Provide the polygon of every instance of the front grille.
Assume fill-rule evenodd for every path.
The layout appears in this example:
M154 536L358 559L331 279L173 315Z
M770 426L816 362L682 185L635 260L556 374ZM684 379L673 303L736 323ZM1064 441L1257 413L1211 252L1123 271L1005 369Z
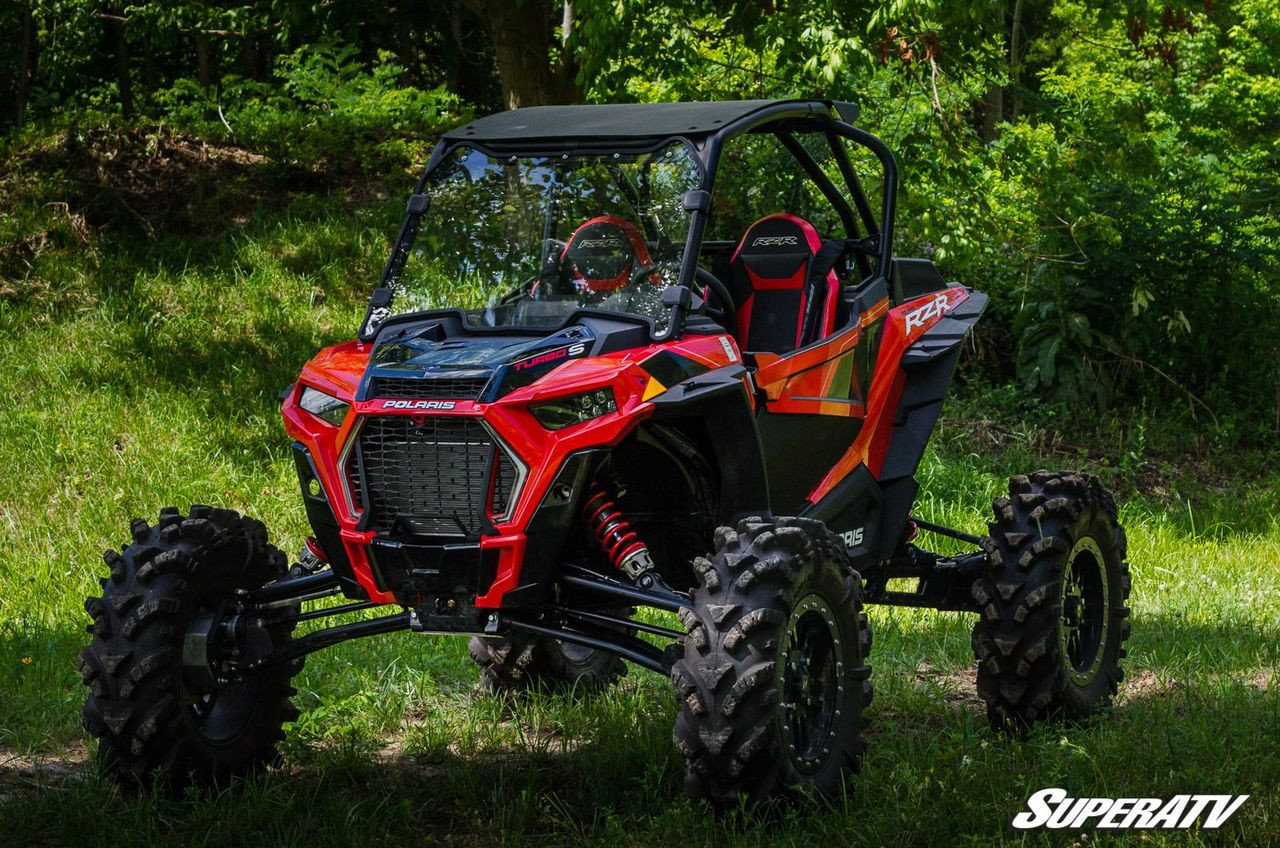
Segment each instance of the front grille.
M485 510L498 517L506 511L518 479L518 470L478 418L429 415L423 419L405 416L374 416L364 420L347 465L356 507L369 514L368 529L428 536L466 536L478 533Z
M433 399L441 398L456 399L475 399L480 395L488 382L488 377L472 378L418 378L372 377L367 395L368 399L395 398Z
M513 462L503 451L499 450L495 458L495 471L490 502L490 514L495 517L502 517L510 504L518 478L518 470Z

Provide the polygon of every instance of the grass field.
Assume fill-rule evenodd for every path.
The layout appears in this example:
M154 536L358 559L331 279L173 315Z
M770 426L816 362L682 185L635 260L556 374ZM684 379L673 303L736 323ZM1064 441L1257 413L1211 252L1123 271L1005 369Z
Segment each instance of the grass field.
M669 740L675 705L667 681L634 667L615 690L597 698L543 697L503 704L473 697L474 674L462 641L401 635L346 645L311 658L300 678L302 718L290 731L283 768L227 790L178 800L127 796L95 775L78 715L82 696L74 657L87 638L82 600L96 589L103 549L122 544L130 516L152 516L164 504L221 503L263 518L283 548L296 552L307 529L274 400L312 351L349 333L359 319L361 297L379 268L396 209L347 210L337 203L307 203L287 212L248 218L236 237L207 242L163 238L127 249L103 244L36 265L39 284L0 301L0 465L5 475L0 508L0 845L363 845L456 843L470 845L874 845L1103 844L1140 839L1139 835L1018 834L1008 824L1032 791L1058 785L1076 796L1170 796L1176 793L1248 793L1253 796L1222 832L1144 835L1148 844L1279 844L1280 830L1280 485L1265 469L1215 490L1169 472L1158 496L1132 493L1124 501L1134 585L1127 679L1112 713L1085 728L1045 728L1021 744L991 734L973 692L967 617L877 609L869 756L841 802L717 821L682 797L680 762ZM1034 432L993 445L985 429L947 421L923 464L920 514L979 533L1006 474L1084 460L1061 452L1039 456Z

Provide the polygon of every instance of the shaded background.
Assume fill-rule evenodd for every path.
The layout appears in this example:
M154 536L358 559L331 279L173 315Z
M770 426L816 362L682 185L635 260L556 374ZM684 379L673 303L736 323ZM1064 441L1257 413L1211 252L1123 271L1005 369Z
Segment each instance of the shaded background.
M0 174L0 290L8 303L23 303L51 287L59 248L100 237L224 232L238 221L231 206L278 201L282 193L382 190L401 197L437 131L474 113L548 103L813 95L862 103L864 125L888 139L903 164L902 254L931 256L950 277L992 293L994 310L977 345L978 375L1020 401L1050 402L1055 414L1117 406L1179 417L1164 433L1184 448L1267 438L1280 428L1280 221L1280 5L1274 0L1164 4L1033 0L861 3L846 2L545 0L158 2L10 0L0 10L0 128L5 137Z

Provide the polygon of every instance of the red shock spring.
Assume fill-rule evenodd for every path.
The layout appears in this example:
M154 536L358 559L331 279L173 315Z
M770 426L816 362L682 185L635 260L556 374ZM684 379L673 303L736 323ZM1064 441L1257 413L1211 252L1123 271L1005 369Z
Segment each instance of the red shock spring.
M622 513L607 487L598 480L591 484L584 507L583 514L588 528L614 566L633 579L654 567L647 546L633 530L630 523Z

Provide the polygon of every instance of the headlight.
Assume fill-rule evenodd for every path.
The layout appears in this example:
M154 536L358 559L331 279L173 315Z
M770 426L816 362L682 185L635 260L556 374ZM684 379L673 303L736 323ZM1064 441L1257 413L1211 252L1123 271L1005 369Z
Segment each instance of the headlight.
M344 419L349 408L349 404L314 388L304 386L303 391L299 400L299 405L307 412L334 426L340 426Z
M532 406L531 411L540 423L549 430L557 430L593 419L615 411L616 405L612 391L608 389L599 389L579 394L565 397L546 403Z

